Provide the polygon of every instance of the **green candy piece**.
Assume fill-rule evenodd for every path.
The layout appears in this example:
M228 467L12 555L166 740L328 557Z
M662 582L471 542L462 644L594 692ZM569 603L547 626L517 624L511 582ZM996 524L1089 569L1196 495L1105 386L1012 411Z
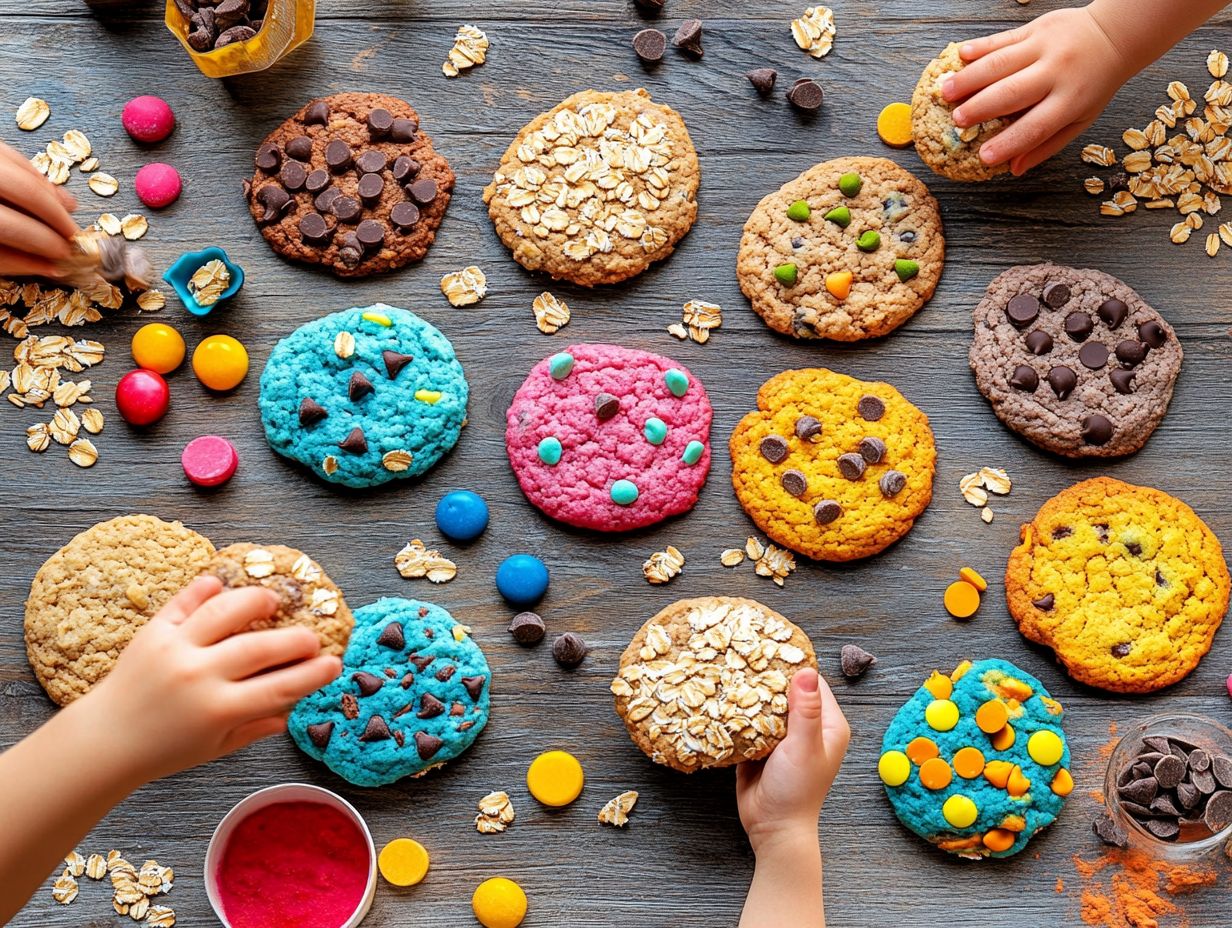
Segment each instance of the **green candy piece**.
M660 419L656 417L652 417L645 422L643 431L646 439L650 444L657 446L662 444L666 438L668 431L667 425Z
M538 456L542 462L549 466L554 466L560 462L562 455L562 446L560 440L553 436L548 436L541 440L537 447Z
M860 191L862 187L862 180L859 174L854 172L850 172L842 175L839 179L838 186L843 195L849 197L855 197Z
M668 388L673 395L678 398L684 396L689 386L689 380L686 374L682 371L673 367L667 371L664 376L665 382Z
M798 222L803 222L809 219L811 213L811 209L808 203L804 200L797 200L790 205L787 210L787 214L788 218Z
M701 458L705 449L703 443L694 439L687 444L682 456L682 461L687 465L692 466L697 464Z
M796 284L798 277L798 269L796 264L792 263L787 263L776 266L774 270L774 276L783 286L790 287Z
M880 247L881 241L880 233L874 230L867 230L861 234L857 240L857 246L861 251L868 252L874 252Z
M624 479L620 479L613 483L610 491L611 498L617 505L626 506L633 504L638 499L639 491L636 485L631 481Z
M917 276L919 272L919 266L918 262L908 259L896 259L894 266L895 272L901 281L905 282Z
M567 352L562 352L552 356L549 361L549 371L552 378L559 381L565 379L571 372L573 368L575 359L572 355Z
M845 229L851 222L851 214L849 208L845 206L841 206L833 209L826 213L824 217L825 219L834 223Z

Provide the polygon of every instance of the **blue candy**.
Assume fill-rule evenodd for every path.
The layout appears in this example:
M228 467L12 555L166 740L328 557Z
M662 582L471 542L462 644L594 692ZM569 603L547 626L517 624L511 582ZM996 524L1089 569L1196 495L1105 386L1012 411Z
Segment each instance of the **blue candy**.
M512 604L522 606L529 606L540 600L546 591L549 583L549 571L543 561L536 557L526 554L515 554L505 559L500 565L496 574L496 586L501 595Z
M448 538L455 541L470 541L480 536L489 524L489 509L482 497L471 491L459 490L450 492L441 499L435 510L435 519L439 531Z

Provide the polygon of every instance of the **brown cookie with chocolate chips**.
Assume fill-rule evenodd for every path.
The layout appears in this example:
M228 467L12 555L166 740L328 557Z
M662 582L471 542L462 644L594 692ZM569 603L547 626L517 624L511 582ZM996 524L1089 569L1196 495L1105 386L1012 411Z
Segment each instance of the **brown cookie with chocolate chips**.
M391 270L422 259L433 242L448 205L456 178L445 158L434 150L430 137L420 130L418 113L404 100L375 93L341 93L312 101L268 136L257 149L253 177L243 185L251 213L272 248L286 259L325 266L340 277L359 277Z
M1048 263L1010 268L992 281L974 314L974 336L968 357L979 389L1006 426L1042 448L1067 457L1117 457L1138 451L1161 421L1167 409L1184 354L1175 333L1162 316L1122 281L1100 271Z

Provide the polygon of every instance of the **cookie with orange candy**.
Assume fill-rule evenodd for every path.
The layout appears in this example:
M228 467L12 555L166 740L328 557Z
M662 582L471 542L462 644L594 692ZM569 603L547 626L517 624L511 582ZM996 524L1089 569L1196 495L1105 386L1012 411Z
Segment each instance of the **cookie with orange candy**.
M993 659L962 663L948 676L935 671L894 717L883 739L878 771L894 811L905 826L948 853L966 858L1009 857L1023 849L1035 833L1055 821L1073 787L1069 751L1061 725L1063 710L1038 680L1007 661Z

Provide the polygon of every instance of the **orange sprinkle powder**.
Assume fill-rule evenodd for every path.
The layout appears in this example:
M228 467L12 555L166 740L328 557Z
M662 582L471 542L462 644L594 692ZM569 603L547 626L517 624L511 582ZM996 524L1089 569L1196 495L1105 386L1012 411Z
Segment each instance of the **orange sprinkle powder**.
M1184 909L1172 898L1216 883L1218 875L1215 870L1174 865L1151 858L1142 851L1113 849L1091 860L1074 855L1072 864L1083 883L1080 912L1083 923L1092 928L1160 928L1160 917L1173 917L1178 928L1189 925ZM1058 879L1058 893L1064 885Z

